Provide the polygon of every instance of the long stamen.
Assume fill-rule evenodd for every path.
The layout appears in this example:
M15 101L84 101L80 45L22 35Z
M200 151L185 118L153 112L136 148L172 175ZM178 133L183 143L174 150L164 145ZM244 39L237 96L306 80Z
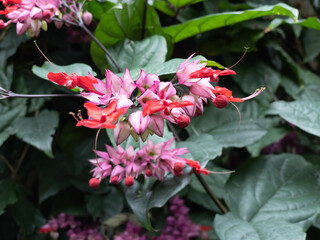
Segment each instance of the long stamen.
M228 174L236 172L233 170L234 171L221 172L209 171L208 169L208 172L216 174Z
M37 48L44 58L56 69L59 73L63 73L64 75L68 76L68 75L62 72L50 61L42 51L38 45L37 44L35 39L34 42L34 43Z
M95 140L94 151L95 149L94 153L95 151L95 156L97 165L102 169L102 168L99 163L97 157L97 152L96 154L97 148L97 142L98 138L101 128L99 128L96 135Z
M261 93L267 88L263 87L260 87L262 88L257 89L254 93L249 96L245 98L242 98L242 100L245 100L243 101L251 99L255 97Z
M237 65L244 57L246 55L247 51L249 48L247 47L245 47L245 51L239 60L234 64L230 67L227 69L230 69Z
M240 128L241 122L241 113L238 107L232 102L230 102L236 109L238 111L239 117L239 122L237 128L236 127L235 132Z

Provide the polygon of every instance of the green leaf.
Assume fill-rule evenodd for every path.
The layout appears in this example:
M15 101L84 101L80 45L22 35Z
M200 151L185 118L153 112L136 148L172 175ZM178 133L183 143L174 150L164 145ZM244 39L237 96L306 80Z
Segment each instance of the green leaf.
M187 129L190 134L194 134L194 130L198 132L201 135L205 133L212 135L215 142L224 147L244 147L250 145L254 143L263 137L267 132L270 125L270 120L261 118L255 118L245 115L245 112L242 113L242 119L240 124L239 116L236 110L227 108L223 109L218 109L212 106L210 106L205 109L203 116L194 120Z
M320 210L320 186L318 180L320 171L298 155L290 154L282 154L280 155L269 155L256 159L251 160L242 165L229 179L226 186L227 194L225 200L230 210L243 220L253 223L257 223L263 221L274 218L292 223L296 223L306 229L310 226L314 217Z
M9 103L10 104L4 104L0 103L0 146L2 145L9 136L16 133L16 129L14 127L15 122L21 117L25 115L26 111L26 101L24 100L19 99L18 101L14 101Z
M193 189L189 189L188 192L187 196L188 200L189 200L201 206L206 209L210 210L217 213L220 213L220 211L216 204L215 204L207 193L205 193L199 192Z
M25 117L20 119L16 122L15 126L17 130L17 137L47 154L49 157L53 157L51 148L51 144L53 139L52 135L55 133L55 129L58 125L59 117L57 112L53 111L44 110L36 117Z
M154 3L153 4L152 6L156 9L172 17L176 16L175 15L175 12L173 8L174 7L170 7L167 1L163 0L156 0L152 2Z
M129 188L125 189L126 198L132 210L136 216L143 226L149 230L153 230L148 214L148 212L151 208L155 207L159 208L163 206L169 199L175 195L185 187L190 181L189 175L184 173L181 177L176 177L171 174L164 178L164 180L154 187L152 191L148 190L143 190L139 183L136 181L134 185Z
M1 191L0 198L0 215L4 213L6 206L12 204L16 203L18 199L17 190L17 184L11 180L9 179L5 179L0 181L0 193Z
M295 125L305 131L316 136L320 136L320 111L319 107L320 101L312 101L295 101L291 102L279 101L273 103L268 111L269 114L278 114L287 121Z
M87 76L89 72L94 76L96 76L96 74L89 65L88 65L81 63L77 63L69 65L63 65L65 66L54 64L53 62L52 64L46 61L41 67L34 65L32 68L33 73L37 76L44 79L48 80L47 75L50 71L56 73L60 71L60 72L64 72L69 75L73 73L75 73L80 76ZM52 66L53 63L55 67Z
M178 8L181 8L187 5L190 5L195 4L199 2L201 2L204 0L168 0L171 4Z
M320 30L320 20L318 18L314 17L309 17L309 18L302 20L298 21L296 24L306 27L311 28L316 30Z
M209 60L207 61L202 61L199 63L207 63L207 65L205 66L210 67L216 67L222 69L223 69L227 68L222 65L216 62L216 61Z
M304 240L306 237L306 235L299 226L294 225L278 219L269 219L264 221L260 221L255 223L250 223L238 217L232 213L228 213L224 215L216 215L214 222L214 227L220 240L240 240L244 239L249 240L281 240L285 239L300 240Z
M139 77L141 70L142 69L146 71L146 73L155 74L159 76L165 75L174 74L176 73L178 69L180 64L186 60L186 59L175 58L161 64L155 65L149 65L145 67L136 69L130 71L130 73L133 79L137 79ZM189 60L191 61L202 60L206 60L203 56L199 55L195 57Z
M140 68L162 64L165 60L167 52L167 47L165 38L159 35L156 35L146 38L142 41L134 41L126 39L124 41L109 49L110 52L120 67L121 71L125 71L126 68L131 69ZM112 70L116 70L114 67Z
M92 1L87 1L85 2L86 10L92 13L93 17L99 20L100 20L101 17L103 13L107 12L110 9L116 4L113 3L108 1L90 0Z
M115 189L116 188L111 188L112 191L107 194L103 195L94 195L96 194L87 195L86 198L87 203L86 206L88 211L93 217L98 218L101 220L99 221L104 221L120 213L123 209L124 205L123 198L120 192Z
M202 167L204 167L207 165L208 161L213 159L222 154L222 147L217 140L213 138L214 137L208 134L202 134L198 136L196 135L195 135L187 139L187 141L179 142L177 143L177 147L186 147L190 152L191 153L184 155L187 157L186 158L190 157L196 161L199 161Z
M319 30L307 29L307 30L303 36L303 46L305 50L304 62L307 62L313 59L319 55L320 51L320 34Z
M225 185L231 174L217 174L213 173L206 176L204 176L203 179L218 198L224 198L226 192L225 189ZM190 186L198 192L204 193L206 194L205 190L198 180L197 180L195 175L193 174L191 177L191 182ZM219 167L214 167L213 169L209 169L207 170L218 172L226 172L231 171L220 167Z
M13 75L13 65L8 66L5 70L4 68L4 70L0 69L0 87L1 87L8 90L11 88L12 79Z
M261 138L261 140L249 146L247 146L247 149L253 157L255 157L259 156L260 151L265 147L277 141L278 141L287 135L290 131L284 128L279 128L273 127L275 128L270 128L265 136Z
M4 68L6 65L8 59L15 54L16 51L20 44L26 41L27 39L26 35L17 36L16 31L14 27L10 28L7 28L4 36L0 42L0 68Z
M104 46L104 47L108 48L125 39L126 38L132 40L141 40L142 32L142 27L144 22L143 18L143 14L145 5L143 0L138 0L130 4L117 4L116 6L109 10L101 16L101 20L98 25L95 31L95 36ZM144 36L150 36L156 34L161 34L162 30L157 14L151 6L147 5L145 24L145 31ZM91 50L91 55L95 63L99 68L103 72L105 68L108 68L108 64L106 54L95 42L92 42L90 52Z
M298 10L287 5L282 3L271 6L265 6L258 8L244 11L221 13L217 14L213 14L198 18L190 20L184 23L177 25L166 27L163 29L164 33L172 37L173 42L178 42L185 39L198 34L204 32L223 27L228 26L240 22L265 16L272 15L281 15L296 19L298 18Z

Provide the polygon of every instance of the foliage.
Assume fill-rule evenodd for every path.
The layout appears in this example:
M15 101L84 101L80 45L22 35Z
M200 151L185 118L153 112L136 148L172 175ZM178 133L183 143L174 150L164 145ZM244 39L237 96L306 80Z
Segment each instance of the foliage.
M185 130L175 126L165 126L164 137L150 136L155 143L166 141L177 135L181 140L173 145L180 148L186 147L190 152L183 157L199 161L202 167L217 172L235 171L234 173L201 175L209 188L227 208L228 213L223 213L200 183L190 167L186 168L183 175L179 177L168 174L162 182L153 179L140 177L131 188L120 184L114 186L104 179L97 190L88 186L92 167L88 160L96 158L92 149L104 150L104 144L115 145L112 129L100 133L95 147L96 130L75 127L76 122L68 113L83 109L83 101L76 97L53 98L5 98L0 100L0 233L3 239L46 239L38 231L46 221L62 212L80 219L94 219L103 223L121 213L133 212L140 223L152 235L156 234L154 230L163 226L168 199L178 194L183 197L190 208L190 217L201 225L213 227L214 231L209 231L210 239L232 240L243 239L261 240L286 239L318 239L320 234L320 180L319 143L320 129L319 90L320 82L319 55L320 21L316 16L320 11L317 1L307 1L303 7L294 1L204 0L104 1L92 0L85 3L84 8L93 15L93 23L88 27L118 63L120 70L96 41L88 40L86 33L75 26L64 26L58 31L51 22L47 32L41 31L36 41L55 66L57 70L39 54L35 58L33 40L25 35L17 36L13 25L0 30L0 87L21 94L79 94L49 83L47 76L49 72L64 72L69 75L75 73L80 76L91 74L101 79L105 77L105 69L110 69L122 77L128 68L134 81L138 79L142 68L147 73L156 74L164 81L174 81L176 72L180 64L192 54L196 53L190 61L200 60L215 69L221 69L230 66L238 75L220 77L221 86L231 88L233 96L244 97L262 86L267 88L260 96L245 103L235 104L239 112L230 103L224 110L213 107L211 102L205 105L203 115L193 119ZM130 145L140 148L132 136L120 145L127 149ZM233 66L242 55L247 46L248 52L237 65ZM6 96L4 91L0 89L0 96Z

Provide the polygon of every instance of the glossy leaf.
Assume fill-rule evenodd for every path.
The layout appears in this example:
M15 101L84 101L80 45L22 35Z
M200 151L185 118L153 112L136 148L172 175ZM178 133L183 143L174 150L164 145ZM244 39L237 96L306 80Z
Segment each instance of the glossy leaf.
M294 102L277 101L272 104L268 112L270 114L277 114L290 123L295 125L305 131L316 136L320 136L320 111L319 107L320 101L292 101Z
M306 235L299 226L294 225L278 219L270 219L253 223L250 223L240 218L232 213L228 213L224 215L216 215L214 223L214 227L220 240L240 240L244 239L249 240L281 240L285 239L300 240L305 240Z
M133 41L126 39L122 42L111 48L109 50L111 54L115 59L120 67L121 71L125 71L126 68L130 69L141 68L162 64L165 60L167 52L167 46L165 38L159 35L155 35L144 39L144 40L140 41Z
M276 219L298 224L306 229L310 226L314 217L320 210L320 195L318 179L320 173L318 169L313 166L298 155L290 154L282 154L278 155L270 155L256 159L252 159L240 167L231 177L227 183L226 187L227 193L226 202L230 210L243 220L253 223L257 223L274 218Z
M33 146L46 153L49 157L53 157L51 148L51 144L53 139L52 135L55 133L55 129L58 125L59 118L57 112L53 111L43 110L45 111L40 112L37 117L25 117L18 120L15 126L17 129L17 137L18 137L27 143Z
M209 31L215 29L227 26L240 22L265 16L272 15L281 15L289 17L297 20L298 14L297 10L285 4L281 3L276 5L270 6L264 6L259 8L247 10L246 11L230 12L214 14L190 20L181 24L167 27L163 29L164 33L172 37L173 42L178 42L187 38L203 32Z
M232 109L230 105L228 108L222 109L218 109L210 105L205 111L203 116L194 120L188 128L189 133L193 135L193 128L200 134L204 134L204 133L212 135L214 141L218 142L220 146L227 147L242 147L253 144L260 139L266 134L271 122L267 119L259 118L254 118L246 117L244 111L242 114L242 119L240 123L239 116L236 110Z

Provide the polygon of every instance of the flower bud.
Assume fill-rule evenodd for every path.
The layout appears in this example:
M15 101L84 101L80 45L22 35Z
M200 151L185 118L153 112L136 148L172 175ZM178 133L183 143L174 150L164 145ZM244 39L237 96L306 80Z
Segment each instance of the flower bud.
M119 177L118 176L114 176L110 178L110 182L113 184L118 184L118 181Z
M134 180L132 176L127 176L129 177L126 177L125 181L125 185L129 187L130 187L134 184Z
M175 120L178 126L182 128L183 128L187 127L190 123L190 119L187 115L183 114L182 113L179 117L175 118Z
M145 172L146 176L151 177L153 174L151 169L146 169Z
M91 13L89 12L84 12L82 16L82 19L85 24L85 25L89 26L91 22L93 17Z
M182 171L184 166L182 162L177 162L174 164L174 168L173 168L175 172L179 172Z
M91 178L89 181L89 186L95 189L99 187L101 180L96 178Z
M227 97L223 95L219 95L214 99L212 101L214 106L218 108L224 108L228 105L229 101Z

